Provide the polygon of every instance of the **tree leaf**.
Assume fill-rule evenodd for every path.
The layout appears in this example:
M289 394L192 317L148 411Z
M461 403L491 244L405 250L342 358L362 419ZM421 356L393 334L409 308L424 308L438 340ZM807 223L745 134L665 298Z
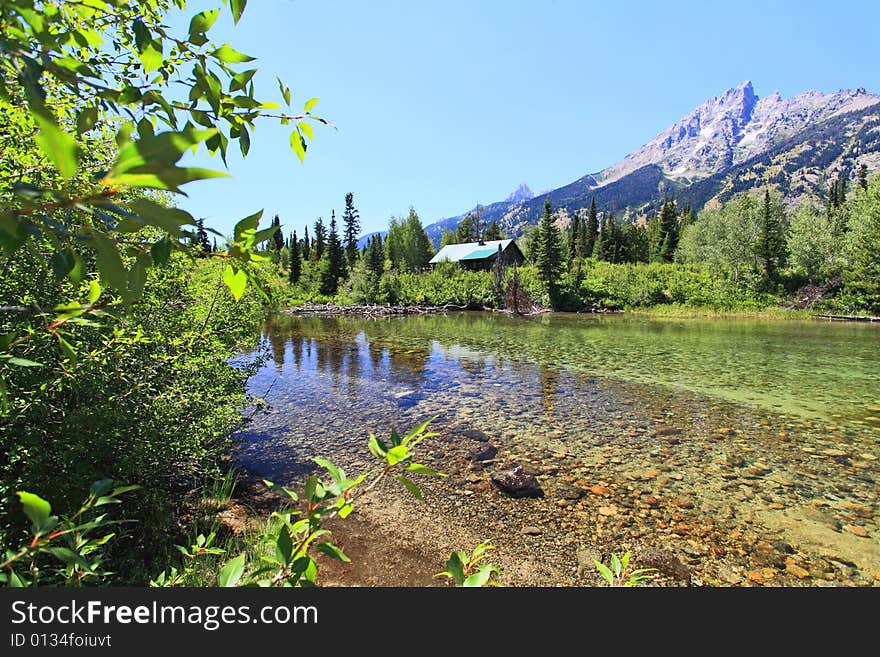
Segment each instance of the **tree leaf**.
M422 499L422 494L420 489L413 481L406 477L402 475L397 475L396 479L401 482L410 493L415 497L420 500Z
M230 0L230 5L233 15L235 25L238 23L245 9L248 0Z
M304 135L310 140L314 139L312 126L306 121L300 121L297 125Z
M278 533L275 545L276 553L283 564L289 563L293 549L293 543L288 529L286 525L282 525Z
M150 41L140 53L139 56L145 72L148 73L161 67L163 60L163 42L159 39L155 39Z
M444 477L449 476L444 473L439 472L429 467L422 464L416 463L411 463L406 466L406 470L418 474L423 474L429 476L433 476Z
M315 97L306 101L304 105L304 112L306 113L310 112L313 107L318 103L320 97Z
M78 156L76 141L71 135L59 128L48 112L32 112L40 131L36 136L35 140L40 149L51 161L65 179L69 179L76 173Z
M121 292L127 289L127 277L125 268L118 250L115 244L102 234L93 231L92 235L98 268L102 279L106 282L106 286Z
M407 447L403 445L398 445L389 449L385 457L389 466L393 466L409 457L409 453Z
M10 364L23 367L40 367L44 364L23 358L13 356L4 360Z
M328 541L318 545L317 550L331 558L344 562L351 562L350 558L339 548L332 543Z
M255 58L235 50L229 44L225 44L210 53L220 61L226 63L239 63L253 61Z
M218 583L220 587L235 587L240 580L244 572L245 562L246 557L245 553L242 553L229 561L221 568L218 579Z
M18 492L17 494L22 505L24 513L36 528L39 528L49 517L51 513L51 505L45 500L34 494L27 492Z
M219 9L203 11L195 15L192 19L189 26L189 32L190 36L206 32L215 22L219 15Z
M291 98L290 90L283 82L280 77L275 76L278 83L281 94L285 102L288 107L290 106Z
M91 280L89 283L89 294L88 298L89 304L93 305L99 298L101 294L102 290L100 283L96 280Z
M306 151L306 145L304 140L299 131L295 130L290 134L290 144L292 149L301 161L304 162Z
M229 289L236 302L240 300L246 287L247 279L245 272L240 270L236 271L231 265L228 264L223 274L223 281Z
M169 208L147 198L138 198L129 202L128 207L146 223L161 228L175 237L180 237L182 225L195 225L195 220L191 214L178 208Z
M498 569L494 566L486 564L478 568L477 572L470 575L461 584L462 587L483 587L489 580L492 574L498 572Z
M325 459L316 456L313 460L320 466L326 469L334 480L337 482L342 482L345 478L345 473L331 462Z

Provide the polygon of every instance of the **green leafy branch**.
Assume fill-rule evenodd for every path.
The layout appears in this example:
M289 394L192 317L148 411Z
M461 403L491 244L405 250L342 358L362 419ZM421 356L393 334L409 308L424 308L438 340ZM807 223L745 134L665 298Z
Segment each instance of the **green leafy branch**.
M19 491L18 496L24 512L31 522L31 539L17 551L7 550L0 566L0 585L22 587L59 581L69 586L80 586L88 577L99 579L111 574L102 570L100 549L114 536L116 532L104 533L105 529L122 521L110 519L106 513L93 514L99 507L120 503L119 496L140 487L128 486L114 487L113 480L106 479L93 483L87 497L73 515L63 519L53 515L50 503L33 493ZM51 562L61 562L61 566L45 566L45 557L51 557Z
M611 554L610 567L594 559L595 567L609 587L636 587L656 577L657 568L646 568L629 570L629 563L632 552L628 551L620 557L615 554Z

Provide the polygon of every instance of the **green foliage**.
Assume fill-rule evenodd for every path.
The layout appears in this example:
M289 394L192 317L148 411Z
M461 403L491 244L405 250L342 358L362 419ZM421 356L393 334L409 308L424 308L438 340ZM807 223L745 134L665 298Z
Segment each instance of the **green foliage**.
M104 546L115 536L115 531L107 531L122 521L112 519L104 506L120 503L119 496L139 488L138 486L114 486L113 480L103 479L93 483L86 498L75 512L63 517L53 515L50 503L37 495L27 492L18 492L17 496L24 514L31 523L26 538L18 550L7 549L0 557L0 585L11 587L26 587L42 585L78 586L103 579L110 575L102 566Z
M610 567L594 559L594 563L596 568L609 587L635 587L649 581L657 576L655 568L648 568L629 570L629 564L631 553L628 551L619 557L615 554L611 554Z
M543 215L538 225L533 253L538 274L549 296L551 305L555 305L558 290L559 280L563 270L564 261L559 230L556 225L551 204L548 198L545 202Z
M454 551L446 563L446 571L437 574L436 577L448 577L456 586L467 587L499 586L498 582L492 576L500 576L501 572L495 565L481 563L486 557L488 552L495 547L488 541L484 541L475 547L470 555L462 551Z
M867 189L860 189L852 201L849 211L849 230L846 237L851 260L851 267L844 273L844 305L853 310L866 310L875 314L880 314L880 179L875 179L868 184Z
M390 222L385 244L388 259L391 263L392 268L404 272L414 272L426 267L434 253L430 239L425 232L418 216L414 209L410 208L407 218L403 220L392 218Z
M350 192L345 195L345 206L342 217L344 226L343 241L347 259L348 269L353 269L358 255L357 244L357 239L360 233L360 227L359 214L355 207L353 201L353 193Z
M431 305L436 306L447 305L495 307L497 302L493 276L490 272L464 270L455 263L441 263L432 270L418 274L407 272L398 273L388 272L382 277L378 300L389 303L407 305Z

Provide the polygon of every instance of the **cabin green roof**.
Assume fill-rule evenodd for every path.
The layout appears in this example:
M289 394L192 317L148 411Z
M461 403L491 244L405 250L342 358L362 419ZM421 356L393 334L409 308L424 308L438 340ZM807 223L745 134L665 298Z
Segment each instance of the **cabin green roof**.
M486 241L482 244L478 242L461 244L446 245L430 260L430 264L436 264L443 261L458 262L464 260L472 261L485 259L491 257L497 253L499 245L504 252L513 240L511 239L502 240Z

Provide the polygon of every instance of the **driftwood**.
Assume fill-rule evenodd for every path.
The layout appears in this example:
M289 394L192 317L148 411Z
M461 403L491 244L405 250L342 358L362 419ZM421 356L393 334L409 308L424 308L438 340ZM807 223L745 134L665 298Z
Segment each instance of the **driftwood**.
M871 322L880 322L880 317L874 316L841 315L825 314L817 314L815 317L824 319L844 321Z
M282 314L299 315L348 316L360 316L371 317L409 315L420 315L437 314L452 311L477 310L484 310L483 306L476 304L464 305L447 304L443 306L397 306L375 304L363 305L346 305L306 303L302 305L280 311Z

